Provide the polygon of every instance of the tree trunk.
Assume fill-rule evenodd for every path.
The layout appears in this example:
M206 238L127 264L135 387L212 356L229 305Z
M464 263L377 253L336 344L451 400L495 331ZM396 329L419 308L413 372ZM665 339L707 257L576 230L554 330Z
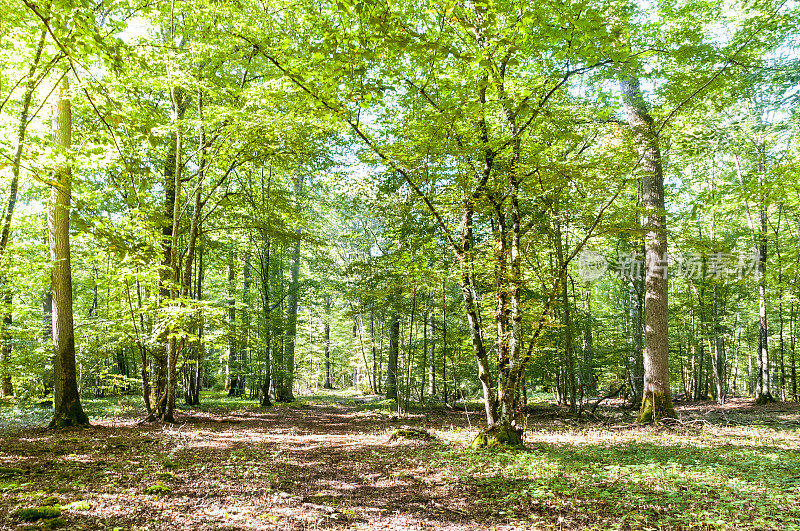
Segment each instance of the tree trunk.
M713 292L714 299L712 321L712 329L714 333L713 346L713 355L711 349L712 345L709 345L715 389L715 396L717 403L723 404L725 400L725 360L723 340L723 331L720 322L721 318L719 312L719 290L715 284Z
M372 392L379 394L381 393L381 386L379 372L379 368L374 325L375 318L374 311L374 302L371 302L370 307L370 339L372 362L372 380L375 389Z
M447 375L447 316L446 305L447 301L446 290L446 277L442 281L442 348L442 387L443 393L442 397L445 404L448 404L449 394Z
M262 283L262 297L264 328L264 370L261 394L261 407L271 407L270 391L272 374L271 373L271 366L270 351L272 339L272 322L270 290L270 260L271 242L268 235L264 233L264 239L263 250L260 256L260 275Z
M387 374L385 387L386 391L386 398L392 400L398 400L397 375L398 365L399 343L400 321L396 313L391 317L389 336L389 347L387 365Z
M229 328L228 349L227 376L226 388L229 396L239 396L239 377L240 373L238 359L235 301L236 287L235 283L236 279L235 267L236 255L235 251L230 251L228 258L228 275L227 280L228 298L227 302L228 310L228 324Z
M559 271L563 271L560 282L561 286L562 310L562 316L564 348L565 367L567 372L567 391L569 403L569 410L572 414L577 412L576 397L577 399L576 385L571 316L570 308L568 284L568 275L567 270L564 266L564 244L562 240L564 236L562 232L560 221L556 221L555 244Z
M643 360L644 340L643 320L644 296L644 289L641 281L637 279L632 279L630 298L632 299L634 348L629 360L630 381L631 393L631 402L637 408L641 406L644 383L644 364Z
M243 276L242 299L243 307L241 311L242 335L242 341L240 344L240 361L239 396L244 396L247 380L250 346L250 310L251 298L250 289L251 281L250 258L249 253L246 253L243 260Z
M767 229L768 221L765 201L764 180L764 170L763 165L759 164L758 172L759 178L759 217L760 225L758 235L758 287L759 309L759 324L756 393L756 404L763 404L776 401L771 394L770 375L770 366L768 352L767 303L766 290L767 239Z
M584 291L583 296L585 319L583 330L584 334L583 343L583 361L582 384L585 387L588 394L593 395L597 393L597 379L595 374L594 359L594 349L591 302L591 290L587 287Z
M428 393L432 399L435 398L436 392L436 375L435 371L436 367L435 348L435 325L433 313L429 313L428 326L429 333L428 356Z
M666 222L663 172L659 141L655 127L641 93L638 79L627 78L621 82L627 119L639 149L642 170L642 227L645 231L645 293L644 316L644 384L642 404L637 422L650 423L663 418L676 416L672 401L669 383L668 326L668 296Z
M12 349L12 338L10 330L12 322L12 314L11 310L12 300L12 295L6 279L2 278L0 281L2 283L3 301L4 310L2 324L2 331L0 334L0 364L0 397L8 397L13 395L13 387L10 366L9 368Z
M70 167L62 161L55 171L51 192L48 219L50 256L53 263L51 281L53 297L53 339L55 350L54 368L55 384L54 416L49 425L50 429L81 425L89 425L89 421L81 406L76 370L72 299L72 282L69 235L72 176ZM66 156L71 147L71 106L67 76L62 83L56 108L54 140L56 148L60 156Z
M797 374L796 367L796 329L797 319L795 313L795 304L793 301L790 307L790 314L789 318L790 324L790 350L791 354L790 358L791 364L790 370L791 384L791 392L792 400L796 402L798 401L797 387L797 382L796 378Z
M279 309L279 315L277 319L273 319L273 346L272 369L274 392L276 401L281 402L287 401L284 353L284 329L285 315L282 301L284 300L285 291L284 278L284 262L285 246L281 251L276 258L278 267L274 270L274 280L280 296L276 305Z
M9 191L2 217L2 225L0 229L0 260L5 253L9 239L13 215L17 199L21 162L29 120L30 107L33 95L42 77L34 78L44 47L47 30L43 28L28 71L26 87L21 104L17 128L17 142L12 165L12 179L9 187ZM2 298L4 305L4 312L2 322L2 346L0 346L0 397L12 396L13 392L12 380L9 366L12 348L10 328L13 321L12 312L12 295L6 278L0 278L0 285L3 289Z
M461 288L470 335L478 367L478 377L481 382L484 400L484 406L487 418L487 425L496 424L497 416L496 397L488 357L481 333L476 296L476 291L472 274L473 214L473 208L472 200L468 199L465 203L463 212L462 235L462 244L463 254L459 257L461 272Z
M296 232L291 261L291 278L287 300L287 319L285 352L284 356L285 368L285 391L286 395L282 401L290 402L295 400L293 392L295 373L295 346L296 342L299 290L300 256L302 231L298 228ZM295 194L297 209L302 207L301 197L304 179L302 175L297 175L295 182Z
M330 321L331 301L330 296L326 296L325 301L324 344L324 372L325 370L323 389L332 389L332 386L330 376L331 372L330 351Z

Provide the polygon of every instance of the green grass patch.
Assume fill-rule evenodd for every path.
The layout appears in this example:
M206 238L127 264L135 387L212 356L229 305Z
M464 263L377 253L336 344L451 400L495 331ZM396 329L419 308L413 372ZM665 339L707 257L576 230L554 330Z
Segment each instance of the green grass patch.
M164 495L172 493L172 489L168 486L158 483L152 485L145 488L144 493L151 495Z
M59 517L61 514L61 510L59 507L51 506L43 506L39 507L19 508L15 513L15 517L19 520L27 522L31 522L43 519L50 519Z
M476 502L497 516L521 522L539 516L536 525L548 527L545 516L554 510L564 518L563 526L572 528L597 526L610 529L650 528L655 529L699 528L770 529L800 529L800 451L770 444L771 430L750 428L751 437L746 442L728 443L718 435L698 434L665 435L643 430L621 436L596 429L577 430L562 434L544 429L528 436L528 451L456 451L447 447L426 455L434 469L443 469L478 495Z
M77 500L65 506L64 505L64 509L80 511L87 511L91 510L91 503L87 500Z

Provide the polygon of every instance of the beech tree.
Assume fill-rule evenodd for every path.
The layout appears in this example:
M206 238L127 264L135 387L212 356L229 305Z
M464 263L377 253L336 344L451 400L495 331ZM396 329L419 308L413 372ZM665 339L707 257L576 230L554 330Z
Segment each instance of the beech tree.
M72 111L68 80L66 75L60 85L57 102L54 107L54 127L53 138L59 160L53 176L48 213L49 245L52 264L52 300L53 340L55 349L54 364L54 413L50 428L57 428L90 424L83 410L78 389L75 359L75 340L73 320L72 268L70 257L70 206L72 186L72 175L69 162L72 132Z

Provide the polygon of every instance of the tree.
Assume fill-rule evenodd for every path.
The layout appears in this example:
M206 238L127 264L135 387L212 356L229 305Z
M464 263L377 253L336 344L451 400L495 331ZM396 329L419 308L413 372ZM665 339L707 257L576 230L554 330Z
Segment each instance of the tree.
M641 407L637 421L641 423L651 423L666 417L675 418L676 414L672 402L669 379L667 242L663 168L657 133L654 122L649 113L641 92L638 79L629 77L621 81L626 115L638 149L642 168L641 186L642 192L642 227L645 232L644 297L644 383Z
M55 428L84 425L89 425L89 420L83 410L78 389L75 359L75 340L73 323L72 272L70 257L70 205L72 185L72 175L68 160L71 146L72 122L68 77L65 76L61 84L54 116L54 141L59 159L53 178L48 215L49 245L52 264L52 291L53 339L55 350L54 376L55 386L54 415L49 426Z

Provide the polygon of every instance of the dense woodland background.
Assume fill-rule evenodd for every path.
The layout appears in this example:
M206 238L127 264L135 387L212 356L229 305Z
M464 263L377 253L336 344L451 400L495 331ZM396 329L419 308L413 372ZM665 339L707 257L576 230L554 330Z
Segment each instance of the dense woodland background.
M76 380L83 397L141 394L151 418L173 418L173 397L197 406L202 388L260 399L263 406L328 387L396 397L400 411L411 402L479 397L488 381L494 397L511 389L552 393L556 400L578 411L586 400L619 391L634 403L642 401L645 285L629 258L644 254L642 190L643 155L620 88L635 86L663 158L667 251L678 260L669 271L669 386L674 396L702 400L741 396L798 401L798 315L800 311L800 199L798 6L794 1L530 2L176 2L3 0L0 11L0 172L5 200L0 237L2 308L1 396L40 400L54 393L53 324L47 209L71 193L69 232L72 262L54 261L71 272ZM586 280L586 257L609 261L609 270L601 278ZM71 109L71 142L54 143L52 130L65 132L65 108Z

